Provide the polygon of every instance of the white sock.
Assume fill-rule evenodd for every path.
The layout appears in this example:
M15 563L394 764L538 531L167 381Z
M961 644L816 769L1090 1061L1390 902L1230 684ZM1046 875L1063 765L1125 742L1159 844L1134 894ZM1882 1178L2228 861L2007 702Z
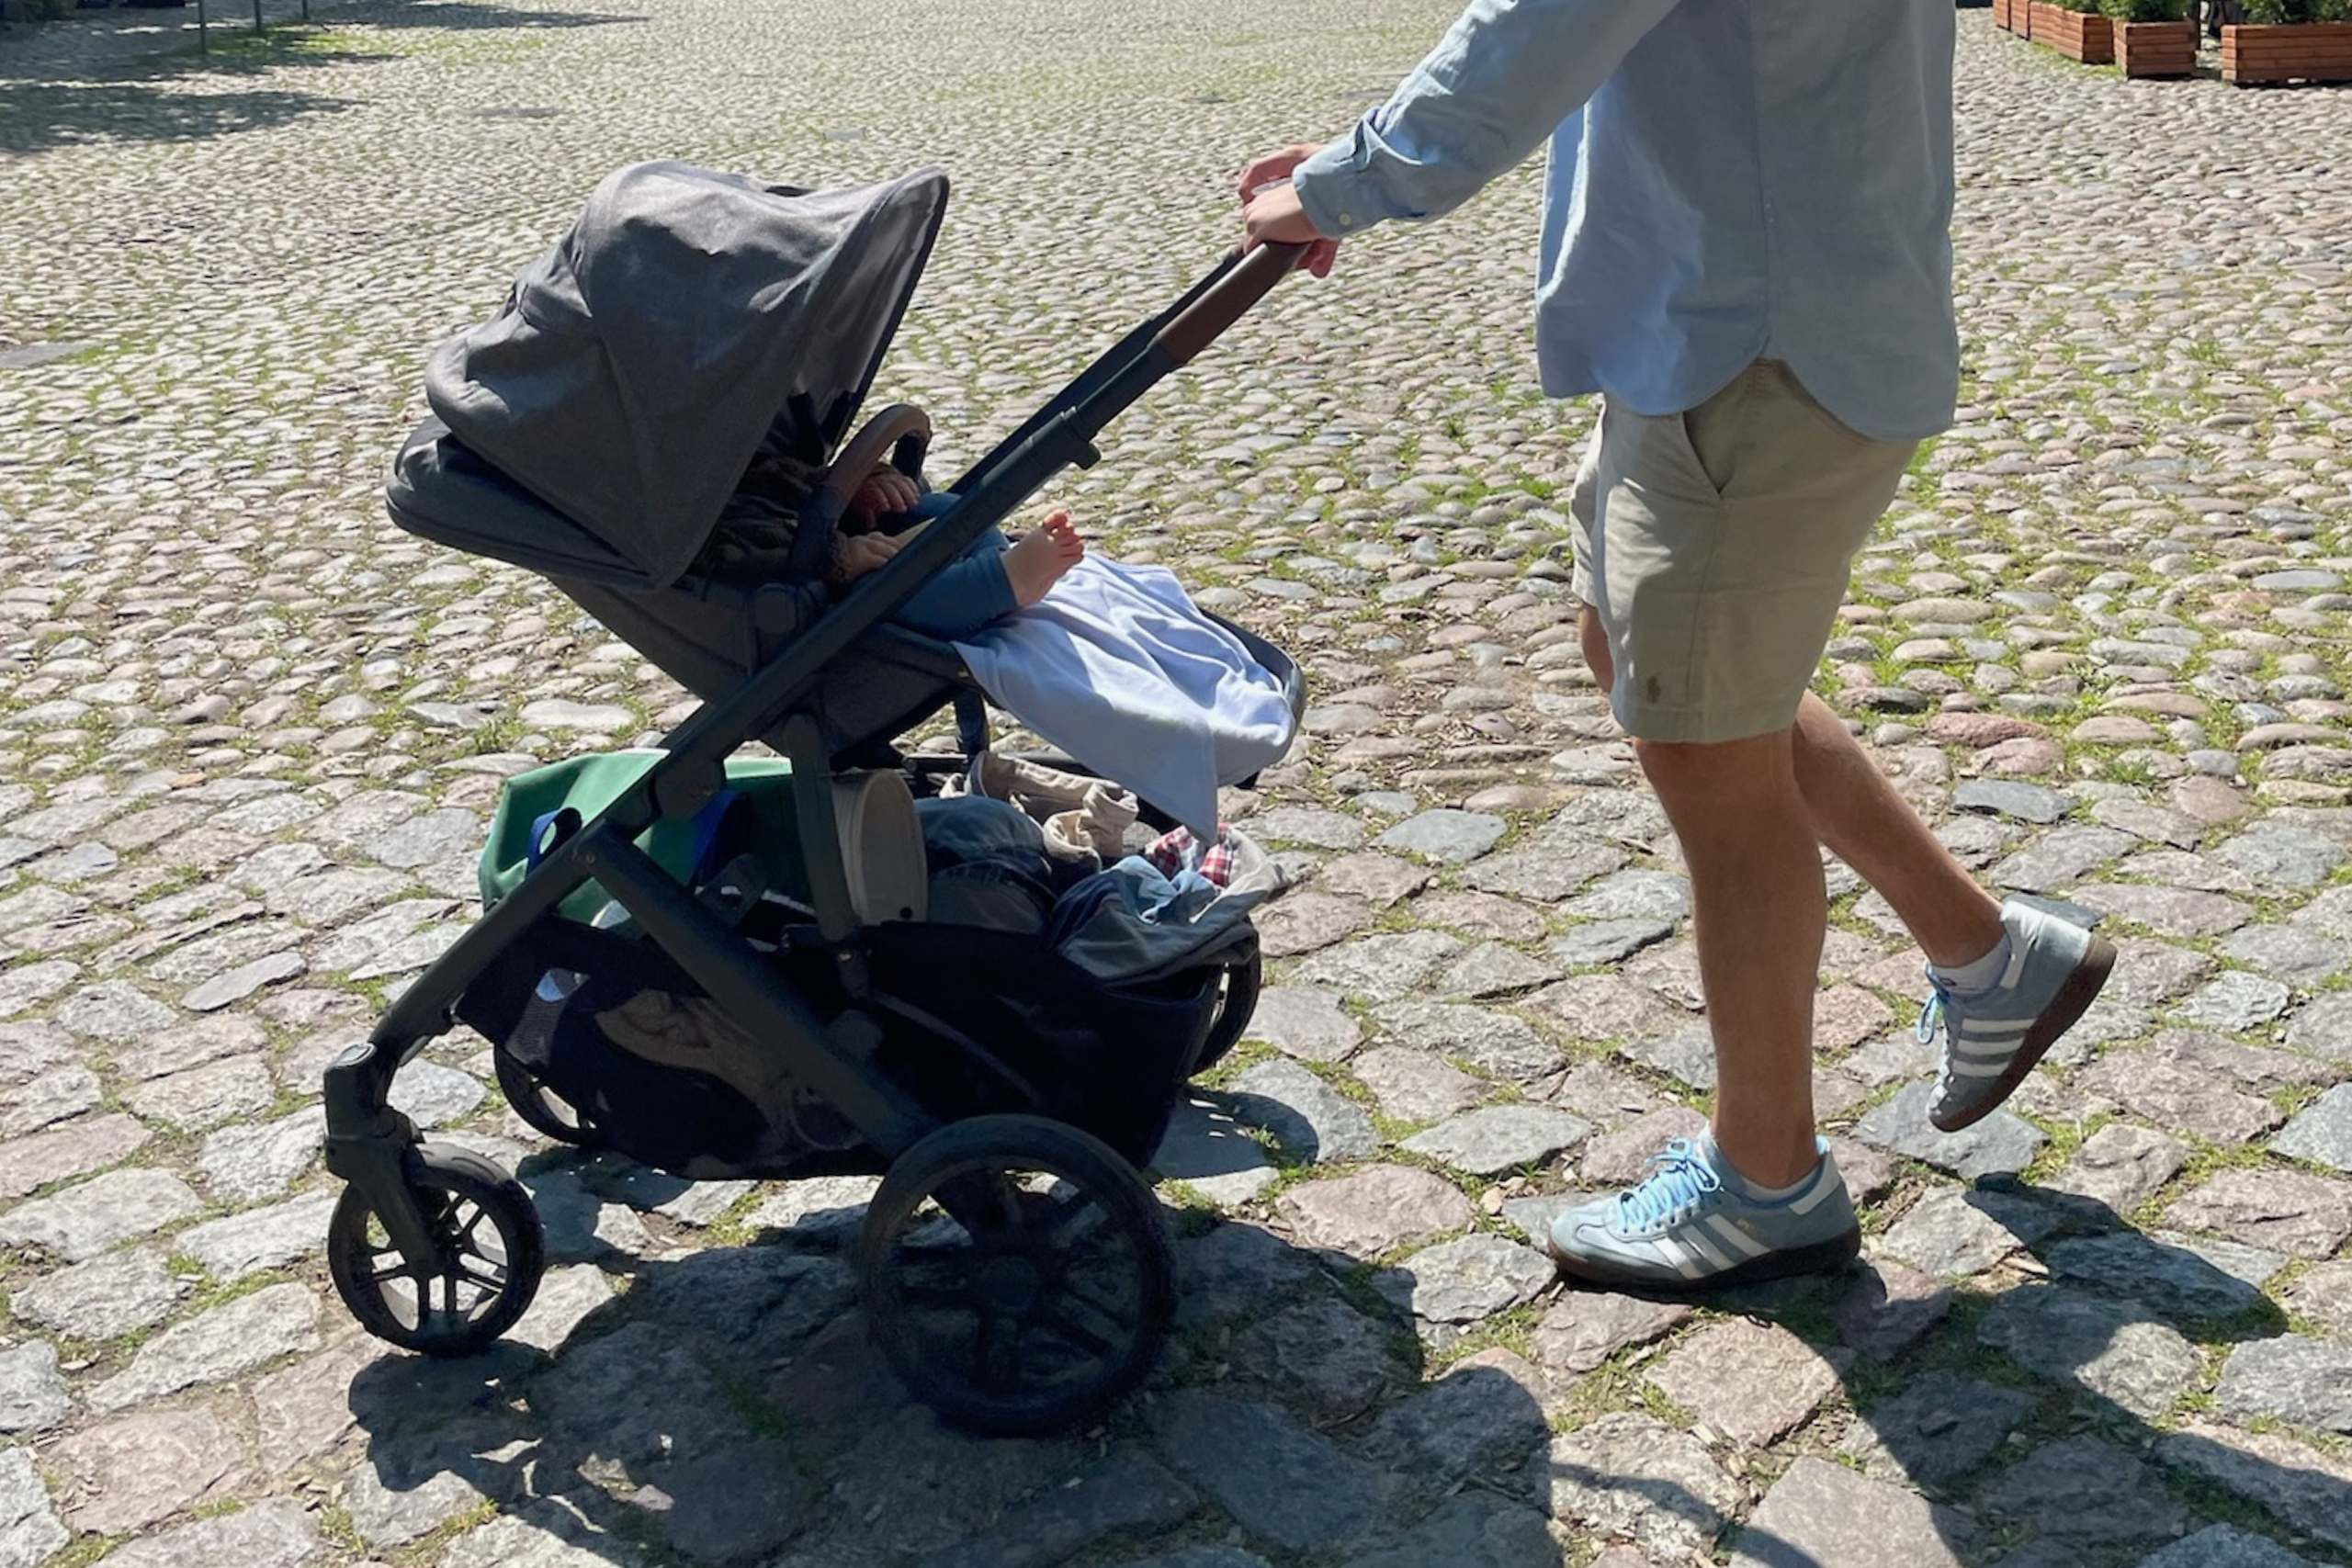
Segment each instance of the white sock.
M1718 1176L1736 1194L1752 1201L1772 1201L1792 1198L1811 1181L1819 1169L1818 1163L1795 1182L1784 1187L1766 1187L1752 1181L1739 1173L1709 1134L1704 1138L1702 1146L1709 1164Z
M1932 965L1936 973L1952 990L1962 992L1981 991L1991 987L2000 979L2012 955L2012 939L2006 930L2001 939L1988 953L1966 964L1956 966Z

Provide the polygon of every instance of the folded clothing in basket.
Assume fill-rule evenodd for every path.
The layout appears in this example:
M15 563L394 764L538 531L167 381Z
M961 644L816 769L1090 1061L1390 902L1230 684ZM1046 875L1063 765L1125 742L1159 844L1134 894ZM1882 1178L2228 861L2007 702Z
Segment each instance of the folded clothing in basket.
M1146 853L1128 856L1100 871L1047 852L1045 832L1034 818L1004 802L967 795L918 802L929 875L929 921L1036 936L1096 979L1117 984L1177 969L1279 886L1279 874L1262 851L1245 837L1226 829L1213 847L1220 881L1204 874L1203 846L1192 845L1166 870ZM1165 861L1175 845L1156 844Z
M916 803L929 878L928 919L931 922L974 926L1024 934L1040 933L1061 890L1085 868L1068 859L1047 855L1044 829L1020 809L1005 802L975 796L925 800Z

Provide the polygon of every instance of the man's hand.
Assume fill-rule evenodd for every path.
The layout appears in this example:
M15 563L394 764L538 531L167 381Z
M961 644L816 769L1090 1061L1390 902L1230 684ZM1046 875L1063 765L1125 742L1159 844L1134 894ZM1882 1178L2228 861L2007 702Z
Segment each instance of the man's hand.
M1245 252L1264 243L1307 243L1310 247L1300 265L1317 278L1328 276L1336 258L1338 242L1320 233L1306 216L1289 181L1298 164L1320 150L1317 144L1301 143L1264 155L1247 165L1240 180L1240 197L1244 206Z

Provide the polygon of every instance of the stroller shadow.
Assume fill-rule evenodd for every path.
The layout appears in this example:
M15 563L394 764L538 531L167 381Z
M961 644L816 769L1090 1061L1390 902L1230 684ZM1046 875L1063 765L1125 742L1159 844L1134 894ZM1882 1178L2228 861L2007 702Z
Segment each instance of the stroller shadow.
M2209 1351L2285 1331L2276 1304L2196 1253L2132 1232L2114 1213L2067 1198L2064 1223L2029 1249L2053 1279L1998 1295L1957 1285L1889 1303L1873 1270L1724 1293L1696 1304L1776 1325L1818 1350L1859 1412L1838 1466L1806 1459L1809 1493L1792 1470L1743 1528L1727 1523L1742 1493L1702 1448L1639 1414L1580 1419L1577 1391L1639 1382L1659 1366L1633 1346L1573 1376L1412 1321L1413 1272L1295 1245L1255 1224L1173 1210L1182 1294L1169 1351L1154 1381L1088 1433L993 1440L949 1430L910 1397L866 1340L846 1255L863 1209L855 1183L824 1184L750 1244L670 1255L600 1242L594 1215L566 1219L548 1189L599 1178L577 1156L534 1157L523 1179L539 1186L557 1263L517 1340L458 1363L385 1354L357 1372L347 1398L368 1451L342 1500L362 1539L380 1552L463 1528L451 1568L539 1558L538 1531L612 1564L764 1563L779 1568L955 1568L992 1563L1126 1562L1241 1530L1270 1556L1337 1551L1357 1568L1515 1568L1560 1561L1547 1518L1582 1538L1638 1541L1661 1563L1728 1547L1736 1568L1809 1568L1898 1557L1851 1554L1860 1542L1900 1541L1903 1562L2075 1568L2075 1548L2131 1540L2143 1555L2193 1527L2165 1473L2328 1508L2334 1478L2276 1465L2189 1428L2167 1433L2129 1371L2171 1334ZM600 1184L647 1208L685 1192L687 1183L606 1168ZM1856 1469L1928 1500L1848 1518ZM2238 1507L2233 1516L2308 1537L2327 1528ZM2100 1291L2133 1282L2154 1304ZM1608 1421L1641 1440L1600 1441Z

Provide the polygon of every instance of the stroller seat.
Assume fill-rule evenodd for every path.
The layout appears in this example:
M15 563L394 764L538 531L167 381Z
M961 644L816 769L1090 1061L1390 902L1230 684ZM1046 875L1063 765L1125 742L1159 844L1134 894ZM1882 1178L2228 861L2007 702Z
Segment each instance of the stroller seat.
M630 644L694 694L708 701L729 694L782 654L831 607L831 596L820 582L728 581L685 575L662 588L645 587L641 572L588 532L472 452L437 419L426 419L413 432L395 460L387 497L391 516L406 531L537 571L616 636ZM808 707L831 763L841 767L895 765L886 743L975 689L952 647L885 622L830 666ZM780 728L760 737L775 750L785 750Z

